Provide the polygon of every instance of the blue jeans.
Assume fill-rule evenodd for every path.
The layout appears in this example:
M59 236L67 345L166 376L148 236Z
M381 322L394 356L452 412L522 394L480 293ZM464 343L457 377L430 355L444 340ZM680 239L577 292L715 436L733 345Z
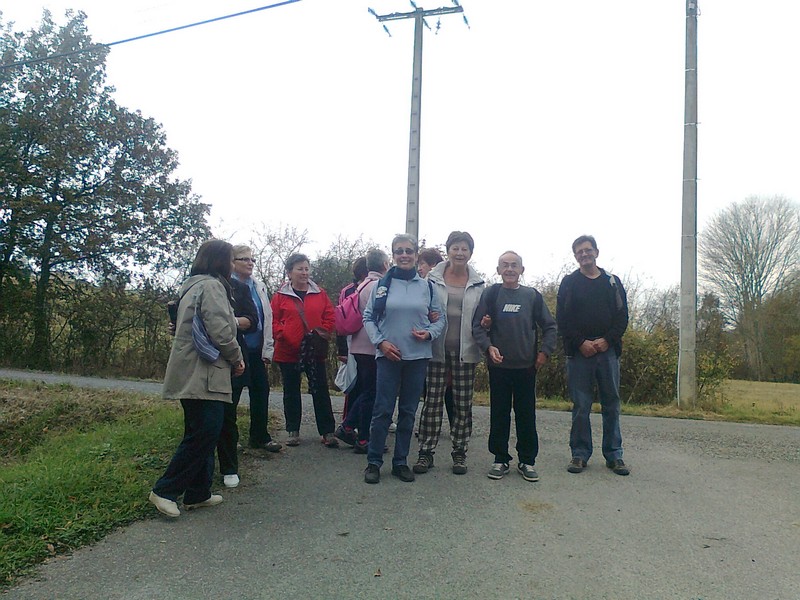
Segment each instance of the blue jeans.
M182 399L181 403L184 411L184 436L162 477L154 485L153 492L159 496L176 502L182 493L184 504L192 504L206 501L211 495L211 487L214 469L214 452L222 427L225 403L220 401L189 399Z
M394 411L396 400L398 405L398 414L394 453L392 461L393 466L406 465L415 420L415 416L427 371L428 359L392 361L384 357L376 358L377 372L376 397L372 416L368 449L368 463L383 466L383 451Z
M612 348L605 352L586 358L580 354L567 358L567 380L569 393L573 403L570 442L572 456L588 461L593 452L590 416L595 381L600 401L603 427L602 452L607 461L621 459L623 454L621 433L619 424L620 406L619 386L620 378L619 358Z

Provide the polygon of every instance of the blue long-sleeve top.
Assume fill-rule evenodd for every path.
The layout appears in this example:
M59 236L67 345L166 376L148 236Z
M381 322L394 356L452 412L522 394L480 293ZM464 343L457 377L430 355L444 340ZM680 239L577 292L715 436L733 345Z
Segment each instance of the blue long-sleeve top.
M403 360L418 360L432 357L432 340L440 336L446 328L446 315L436 294L431 294L429 283L416 274L411 280L393 279L389 288L385 311L376 322L373 311L376 294L380 286L375 284L363 314L364 327L371 341L376 346L376 357L382 357L383 353L377 347L384 341L389 341L399 349ZM412 336L412 329L424 330L430 332L431 340L420 341ZM434 324L429 320L430 311L439 313L439 319Z

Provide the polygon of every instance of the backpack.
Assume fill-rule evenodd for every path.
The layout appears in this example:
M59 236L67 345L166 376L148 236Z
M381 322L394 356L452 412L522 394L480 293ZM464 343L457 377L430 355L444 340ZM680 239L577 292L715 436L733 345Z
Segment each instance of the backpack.
M360 331L363 326L363 317L359 306L360 298L360 293L366 285L373 280L367 279L362 284L357 287L351 285L343 289L340 295L339 302L334 309L335 319L335 327L338 335L352 335Z

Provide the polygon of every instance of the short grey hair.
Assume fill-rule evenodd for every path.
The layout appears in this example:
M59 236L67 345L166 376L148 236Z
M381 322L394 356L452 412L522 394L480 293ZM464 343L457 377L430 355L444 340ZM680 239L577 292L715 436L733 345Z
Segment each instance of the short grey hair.
M382 272L389 261L388 255L382 250L373 248L368 251L366 255L366 266L369 271Z
M310 265L310 261L307 255L300 253L292 253L287 259L285 263L285 270L287 274L291 271L296 264L303 262L308 262Z
M416 238L412 235L408 233L402 233L396 235L392 241L391 248L393 252L396 244L402 242L406 242L410 243L413 247L416 253L418 250L418 242Z
M524 266L522 256L518 253L512 250L508 250L502 253L501 254L499 258L498 256L498 267L501 256L508 254L512 254L516 256L518 260L520 267Z

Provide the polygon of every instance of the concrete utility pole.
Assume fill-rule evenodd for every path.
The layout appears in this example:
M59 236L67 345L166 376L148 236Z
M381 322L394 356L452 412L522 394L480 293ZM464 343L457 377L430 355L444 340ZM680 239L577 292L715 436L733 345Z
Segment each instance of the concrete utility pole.
M697 19L698 12L697 0L686 0L686 46L685 101L682 212L682 239L679 351L678 382L678 404L695 405L697 399L696 354L697 284L697 148L698 144L697 127Z
M428 25L424 21L424 17L464 12L462 6L456 6L451 8L444 7L430 10L416 8L413 12L405 13L393 13L385 15L378 15L374 13L377 19L381 22L411 18L415 19L413 66L409 154L406 231L419 239L419 197L420 163L421 107L423 24Z

